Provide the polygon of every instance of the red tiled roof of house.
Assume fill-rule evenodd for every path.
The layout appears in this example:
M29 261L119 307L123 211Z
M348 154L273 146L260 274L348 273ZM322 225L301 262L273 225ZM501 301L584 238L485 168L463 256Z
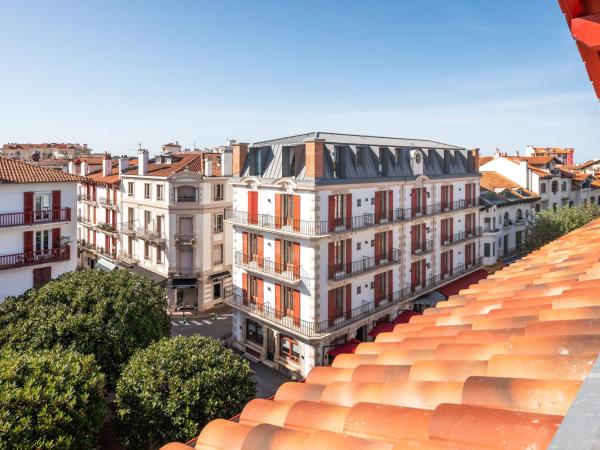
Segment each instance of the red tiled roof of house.
M546 153L565 154L569 154L574 152L574 148L567 148L553 147L549 148L537 147L533 147L534 150L539 153Z
M432 308L387 332L379 334L374 342L361 343L353 354L343 354L336 357L331 367L315 367L303 383L289 382L282 385L272 400L255 399L247 404L237 422L218 419L209 423L198 436L195 446L197 450L242 449L387 449L542 449L548 446L579 391L580 386L594 364L600 351L600 219L589 224L547 245ZM185 449L184 444L167 444L163 450ZM573 448L577 448L577 438L574 434Z
M0 157L0 183L36 183L59 182L77 182L82 180L83 178L79 176L38 166L17 160Z
M216 163L220 160L221 154L217 153L197 152L188 152L184 153L175 153L172 155L177 160L170 163L164 163L150 162L148 165L147 176L166 177L186 170L193 172L204 174L205 168L205 160L209 160L213 162L212 166L213 170L213 176L221 176L221 167ZM136 175L138 172L128 172L129 175Z
M492 156L480 156L479 160L480 164L481 165L482 165L486 164L494 159L494 157Z
M120 183L120 176L118 168L118 160L113 160L112 165L112 174L107 176L103 176L103 170L101 169L88 174L86 178L96 183L103 184L108 184L112 185ZM129 160L129 164L128 168L137 168L137 158L131 157Z

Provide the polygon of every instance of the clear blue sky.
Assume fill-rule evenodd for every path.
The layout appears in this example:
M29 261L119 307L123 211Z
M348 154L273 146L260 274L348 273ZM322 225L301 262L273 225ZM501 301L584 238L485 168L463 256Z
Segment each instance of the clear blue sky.
M506 150L522 149L528 144L543 146L575 146L577 161L600 156L600 108L556 0L302 1L23 1L0 2L0 141L58 141L87 142L97 150L119 153L133 152L139 141L154 152L165 142L177 140L185 146L213 146L232 138L249 142L315 130L431 139L480 149L487 154L497 147Z

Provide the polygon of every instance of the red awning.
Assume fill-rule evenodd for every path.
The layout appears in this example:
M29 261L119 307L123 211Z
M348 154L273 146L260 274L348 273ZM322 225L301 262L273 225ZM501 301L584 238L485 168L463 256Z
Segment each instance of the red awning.
M488 274L485 270L479 269L442 287L437 290L447 297L447 298L458 293L460 290L465 289L476 283L482 279L487 278Z
M331 349L327 352L329 355L334 357L340 354L353 354L355 351L357 346L362 342L356 339L351 339L345 343L337 346Z
M388 321L380 323L373 328L367 335L374 337L383 332L392 332L394 328L397 324L404 323L408 323L411 317L415 315L419 315L419 313L415 311L409 310L402 311L392 322Z

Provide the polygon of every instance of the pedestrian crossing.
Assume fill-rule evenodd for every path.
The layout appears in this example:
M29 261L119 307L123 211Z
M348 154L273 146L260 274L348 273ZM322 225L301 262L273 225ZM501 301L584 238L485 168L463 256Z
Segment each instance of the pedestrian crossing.
M211 325L220 320L224 320L232 316L231 312L226 314L218 314L215 316L208 316L203 318L191 319L185 319L181 318L175 319L171 319L171 325L174 327L191 326L189 325L200 326L204 326Z

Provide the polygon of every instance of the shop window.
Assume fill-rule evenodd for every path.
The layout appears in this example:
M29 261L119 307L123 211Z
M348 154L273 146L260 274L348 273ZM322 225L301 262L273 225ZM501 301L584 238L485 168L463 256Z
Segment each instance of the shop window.
M263 327L253 320L247 319L246 322L246 339L257 344L262 345L264 340L263 331Z
M281 335L280 340L280 357L297 362L300 356L300 349L298 341L295 340L285 335Z

